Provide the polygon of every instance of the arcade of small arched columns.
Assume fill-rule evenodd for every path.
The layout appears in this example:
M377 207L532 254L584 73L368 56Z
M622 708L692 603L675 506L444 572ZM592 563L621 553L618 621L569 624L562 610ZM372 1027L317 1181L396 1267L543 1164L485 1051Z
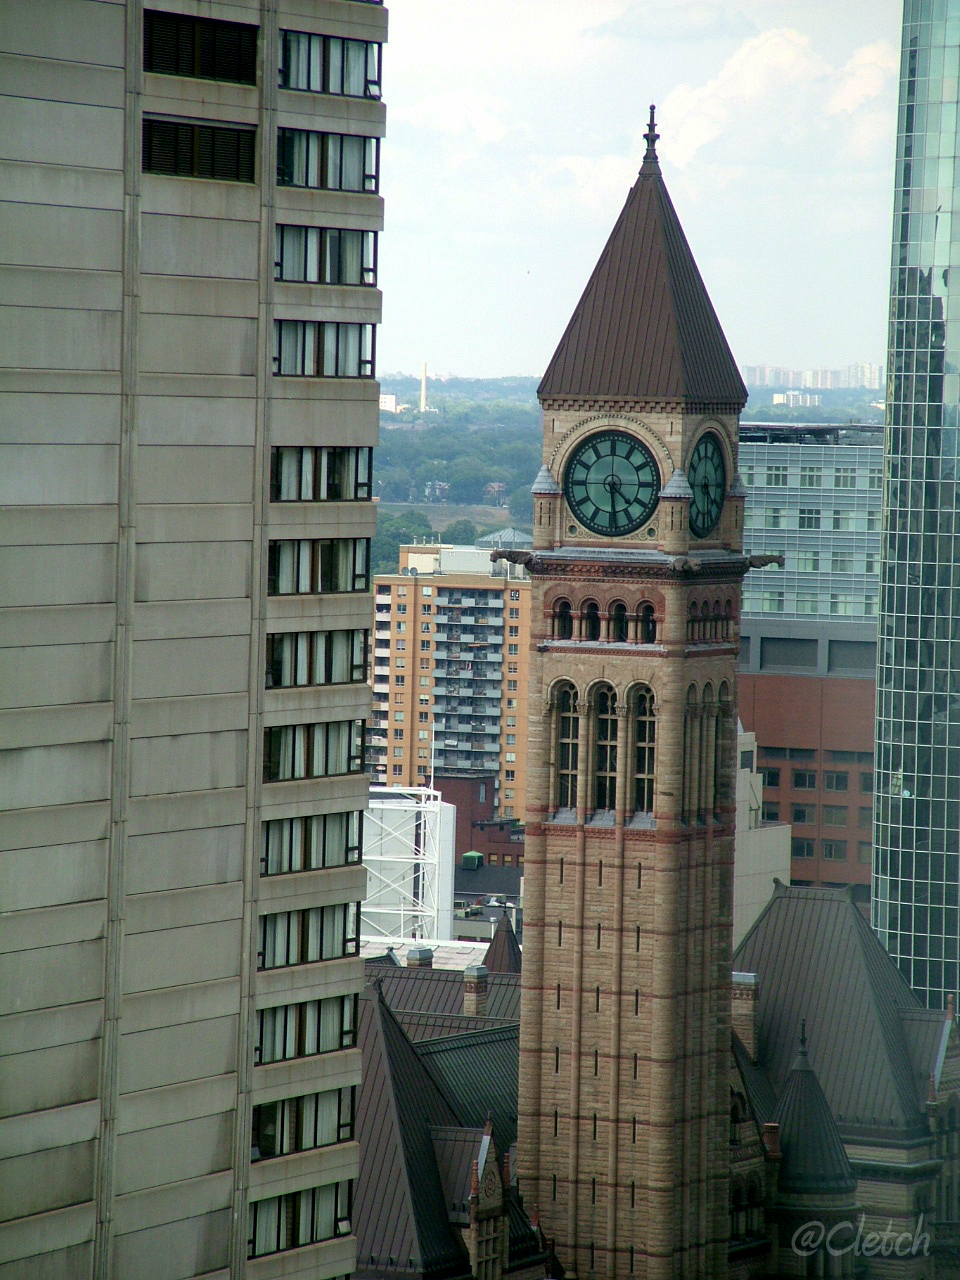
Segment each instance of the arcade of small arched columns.
M591 592L575 600L570 592L557 588L545 596L545 631L549 640L636 645L658 644L663 634L664 602L662 595L629 602L612 593ZM697 594L688 605L685 634L688 643L721 643L733 641L738 633L734 597L714 594L703 596Z
M616 590L616 584L604 585L597 583L581 593L572 593L565 584L558 584L547 590L544 596L544 633L549 640L578 640L582 642L627 645L657 644L662 634L665 600L662 593L650 590L641 598L626 598L626 593Z
M602 679L582 688L565 677L552 684L548 699L551 751L548 810L555 818L558 812L583 809L587 821L614 816L618 808L626 815L653 815L657 785L657 721L659 710L655 688L636 680L620 688ZM681 820L689 824L703 824L709 815L718 818L734 804L735 776L733 765L736 725L730 684L724 680L716 689L712 683L689 683L684 707Z

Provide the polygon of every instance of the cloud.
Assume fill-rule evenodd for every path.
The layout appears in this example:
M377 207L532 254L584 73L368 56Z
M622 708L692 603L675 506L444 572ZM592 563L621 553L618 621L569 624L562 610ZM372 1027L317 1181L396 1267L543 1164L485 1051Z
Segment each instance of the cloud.
M670 162L681 169L688 166L698 151L721 135L745 110L776 96L782 100L785 85L814 83L828 74L829 66L813 51L808 37L793 29L770 29L744 42L725 63L716 77L699 87L681 84L669 93L659 113L661 120L670 124Z
M658 42L683 42L688 44L693 41L742 39L758 28L741 12L729 12L712 0L645 0L641 3L631 4L623 14L592 29L595 35L642 42L648 45L653 38Z
M469 134L479 143L484 145L499 142L508 130L504 118L509 111L507 104L495 96L466 87L439 91L420 97L414 102L398 106L393 113L393 118L400 122L435 133L454 136Z
M827 114L852 113L865 103L873 100L884 93L892 76L896 73L898 65L896 53L887 41L878 41L858 49L836 76L834 89L827 102L825 108Z

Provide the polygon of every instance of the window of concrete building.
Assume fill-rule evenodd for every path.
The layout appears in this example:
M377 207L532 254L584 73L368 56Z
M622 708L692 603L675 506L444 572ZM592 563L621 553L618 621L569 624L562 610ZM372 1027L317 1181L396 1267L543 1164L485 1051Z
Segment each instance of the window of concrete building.
M358 995L349 995L269 1007L258 1011L256 1017L255 1061L258 1065L354 1047L356 1042L356 1020Z
M872 841L858 841L858 863L865 865L872 865L873 849Z
M865 794L872 794L873 790L873 773L872 772L861 772L860 777L860 789Z
M373 378L375 365L375 325L362 323L276 319L274 323L273 371L275 375L297 377Z
M834 473L834 487L840 489L854 489L856 486L856 468L851 466L837 466Z
M306 632L287 632L268 635L266 641L265 688L273 688L360 682L365 681L369 635L366 630L354 629L338 631Z
M262 823L262 834L260 875L272 875L346 865L360 861L362 840L362 812L347 811L301 817L268 820Z
M823 823L827 826L846 826L848 819L848 806L842 805L832 805L826 804L822 806Z
M798 590L796 598L796 612L799 614L816 614L818 610L819 597L817 591L808 591Z
M793 858L806 859L812 859L815 855L814 841L810 839L798 838L791 839L791 855Z
M278 84L280 88L342 96L380 99L381 94L380 77L381 48L380 43L288 30L280 30Z
M147 10L143 13L144 70L162 74L252 85L256 83L256 62L258 29L255 25Z
M798 667L815 669L817 664L817 641L813 639L800 639L773 637L761 637L760 650L760 670L780 668L793 669Z
M766 469L766 485L769 487L786 487L788 480L788 470L786 465L768 465Z
M359 953L359 903L337 903L329 906L266 914L259 917L259 940L257 968L264 970L341 958Z
M763 801L761 810L763 822L767 822L774 823L779 822L780 812L780 808L779 803L770 801Z
M277 155L277 185L319 189L374 193L378 192L379 170L379 138L286 128L279 128L278 132Z
M818 572L820 567L820 560L819 553L815 551L805 550L800 550L797 554L797 559L796 566L798 571L807 572Z
M847 856L847 846L846 841L836 840L823 840L823 856L825 860L832 861L845 861Z
M801 465L800 470L800 487L818 489L822 488L822 468L818 466Z
M344 1236L351 1235L353 1181L342 1181L334 1184L311 1188L252 1202L249 1213L248 1258L258 1257Z
M377 236L375 232L340 228L323 228L277 223L275 234L275 279L287 282L335 285L375 286L377 279Z
M782 613L784 609L784 591L765 591L761 593L761 611L767 613Z
M817 785L817 775L815 771L801 770L793 770L793 786L795 790L815 790Z
M362 772L364 764L364 723L361 719L301 725L270 726L264 730L263 767L263 780L268 783L313 777L334 776Z
M821 512L819 508L800 508L798 525L800 530L819 530L821 526Z
M859 806L858 811L858 826L862 829L872 829L873 814L873 810L872 806Z
M252 1110L251 1163L279 1156L328 1146L353 1140L355 1128L356 1087L346 1087L255 1105Z
M773 788L779 788L780 784L780 768L761 768L760 773L764 787Z
M816 823L816 805L798 804L794 804L791 808L791 820L793 824L800 825L812 825Z
M270 541L268 552L268 595L297 594L320 594L350 592L365 592L369 587L369 539L344 538L315 540L299 539Z
M855 513L851 510L834 510L832 517L832 527L834 531L844 531L849 532L855 530Z
M249 183L255 182L256 130L242 126L216 126L204 123L153 119L145 116L142 123L142 168L147 173Z
M824 787L826 791L847 792L849 784L849 774L845 771L832 771L828 770L824 772Z

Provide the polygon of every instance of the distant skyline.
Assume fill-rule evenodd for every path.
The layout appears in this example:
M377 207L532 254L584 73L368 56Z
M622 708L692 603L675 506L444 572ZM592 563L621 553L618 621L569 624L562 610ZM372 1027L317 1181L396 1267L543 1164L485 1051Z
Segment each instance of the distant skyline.
M390 39L383 64L389 129L381 163L387 222L379 253L385 317L378 336L379 372L418 374L424 359L431 374L488 377L542 373L640 168L649 102L656 102L663 175L738 364L825 368L885 360L901 0L698 0L486 0L481 11L440 0L399 0L390 10Z

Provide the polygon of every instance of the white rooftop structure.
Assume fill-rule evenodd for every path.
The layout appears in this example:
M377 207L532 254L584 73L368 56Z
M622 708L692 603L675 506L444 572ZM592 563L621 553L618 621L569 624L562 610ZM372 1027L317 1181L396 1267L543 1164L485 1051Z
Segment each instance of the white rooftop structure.
M456 809L431 788L371 787L369 807L364 818L362 859L367 871L367 893L361 909L362 935L382 940L380 954L386 941L405 939L412 943L427 939L451 939L453 930L453 913Z

